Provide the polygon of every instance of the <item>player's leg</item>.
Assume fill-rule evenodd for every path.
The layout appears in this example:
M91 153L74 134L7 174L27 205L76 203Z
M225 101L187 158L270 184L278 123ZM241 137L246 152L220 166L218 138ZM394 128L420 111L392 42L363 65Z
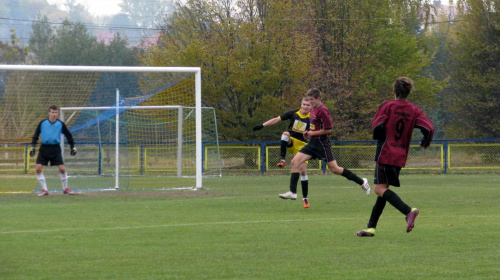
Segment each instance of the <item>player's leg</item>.
M305 208L309 208L308 193L308 184L307 167L308 161L305 161L304 163L300 165L300 172L299 170L303 197L303 205ZM291 147L290 144L287 151L295 156L301 149L307 145L307 143L299 140L295 138L291 137Z
M418 215L420 211L416 208L412 208L405 203L396 193L389 189L389 185L399 187L400 185L399 179L399 175L401 168L399 167L388 165L377 164L380 170L386 175L387 185L376 185L375 192L379 197L381 197L387 201L404 215L406 216L407 226L406 232L410 232L413 228L415 219Z
M277 165L278 167L283 168L286 164L286 159L285 161L288 146L289 146L290 141L291 141L289 132L288 131L284 131L281 137L280 150L280 161Z
M37 176L37 181L38 179L39 184L42 189L39 195L37 196L45 196L49 194L47 186L45 177L43 173L43 166L41 163L37 163L35 168Z
M327 162L328 167L332 172L333 173L337 175L340 175L360 185L365 192L368 196L370 195L371 191L368 181L366 178L361 178L351 171L346 168L340 167L337 163L335 159L332 160ZM332 156L333 158L333 153Z
M68 178L65 166L66 165L62 164L58 166L60 174L61 184L62 184L63 194L71 194L72 192L68 187Z
M364 237L371 237L375 236L375 230L377 226L380 217L386 205L386 200L381 196L377 196L377 199L372 209L371 215L367 225L364 229L355 233L359 236ZM389 188L388 179L387 175L384 173L384 169L380 168L378 162L375 167L374 181L375 189L375 193L378 194L383 192Z
M64 166L64 162L61 149L59 145L57 145L54 150L53 159L52 157L51 164L53 165L57 165L60 173L61 184L62 186L63 194L72 194L72 192L68 187L68 178L65 165Z
M300 165L311 158L312 157L308 155L301 152L298 152L294 157L291 162L292 168L292 172L290 178L290 182L289 191L285 193L281 194L279 194L279 197L285 199L290 199L295 200L297 197L297 187L298 181L300 177Z
M324 155L321 159L325 161L328 167L334 174L343 176L349 180L353 181L361 186L361 188L365 191L366 195L370 196L371 190L367 178L361 178L346 168L340 167L337 163L334 156L329 139L323 139L317 142L318 147L317 148L321 150L321 154Z
M309 208L310 206L308 198L308 183L307 168L307 164L305 161L300 167L300 177L302 190L303 198L303 204L304 208Z
M44 196L49 195L45 177L43 173L43 166L48 164L48 160L46 156L46 149L44 145L40 145L39 153L37 157L35 170L37 175L37 179L42 190L38 196Z

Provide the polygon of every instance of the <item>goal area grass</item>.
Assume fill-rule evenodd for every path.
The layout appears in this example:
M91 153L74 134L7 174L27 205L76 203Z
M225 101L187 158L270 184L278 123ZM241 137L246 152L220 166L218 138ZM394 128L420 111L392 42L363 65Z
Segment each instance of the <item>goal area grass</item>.
M220 178L205 178L203 190L129 191L87 192L70 196L55 192L44 198L31 193L36 183L36 177L5 178L0 185L0 279L366 279L499 279L500 176L495 174L443 175L401 174L402 187L393 189L406 203L421 210L412 233L406 233L405 217L388 203L380 220L375 237L359 238L354 233L366 226L377 195L366 196L359 186L337 175L309 176L309 197L311 208L302 207L300 182L298 188L298 200L280 200L277 195L288 190L289 176L224 176ZM374 177L369 173L370 184Z

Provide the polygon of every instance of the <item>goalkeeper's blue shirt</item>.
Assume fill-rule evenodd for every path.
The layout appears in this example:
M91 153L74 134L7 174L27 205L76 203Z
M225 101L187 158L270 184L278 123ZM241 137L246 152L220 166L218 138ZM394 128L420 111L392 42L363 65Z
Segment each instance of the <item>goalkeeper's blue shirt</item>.
M54 123L51 123L49 119L45 119L40 122L37 127L32 140L32 145L35 146L37 142L39 137L41 137L41 143L44 145L59 145L61 142L61 134L64 134L67 140L70 145L70 147L74 147L74 141L72 135L67 127L64 122L57 119Z

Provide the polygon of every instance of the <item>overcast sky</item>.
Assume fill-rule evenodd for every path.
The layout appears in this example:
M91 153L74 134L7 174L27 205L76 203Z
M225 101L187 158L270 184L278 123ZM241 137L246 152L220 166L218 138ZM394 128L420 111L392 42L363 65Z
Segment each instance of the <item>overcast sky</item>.
M78 3L82 4L88 8L89 12L95 16L100 16L104 15L117 14L120 10L118 4L122 2L122 0L77 0ZM63 3L67 0L47 0L51 4L57 4L60 9L63 10ZM441 0L442 5L447 5L449 1L447 0Z
M118 4L122 2L121 0L77 0L77 2L85 6L92 15L99 16L105 15L116 14L121 10ZM67 0L48 0L49 4L57 4L62 11L64 8L63 4Z

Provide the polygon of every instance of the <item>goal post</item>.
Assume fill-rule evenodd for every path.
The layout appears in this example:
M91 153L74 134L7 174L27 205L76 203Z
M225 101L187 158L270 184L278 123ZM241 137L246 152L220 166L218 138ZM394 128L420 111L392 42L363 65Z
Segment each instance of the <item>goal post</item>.
M202 107L201 82L201 67L132 67L110 66L66 66L0 65L0 105L5 109L12 107L14 111L22 112L23 119L17 121L11 128L24 126L23 131L14 131L10 133L15 141L29 140L38 122L46 117L48 106L53 104L60 108L60 118L67 123L70 131L83 131L83 137L74 136L77 146L83 144L75 158L63 155L66 162L73 162L83 166L83 161L92 162L94 155L98 161L96 175L89 171L82 172L91 177L113 179L112 189L121 188L119 180L125 177L129 179L144 176L154 178L168 177L187 178L194 178L194 182L189 185L194 189L203 189L203 176L213 171L212 176L220 176L220 157L214 161L214 170L203 170L203 141L216 142L218 147L215 114L213 108ZM72 174L71 166L68 165L69 183L78 176ZM175 157L176 170L174 175L169 165ZM109 166L104 165L104 161L114 164L114 171L109 173ZM130 171L124 171L127 164L134 166ZM172 155L174 143L178 143ZM208 128L211 132L205 132L204 127ZM114 152L109 148L114 144ZM163 180L170 183L174 180ZM189 151L189 158L185 155Z

